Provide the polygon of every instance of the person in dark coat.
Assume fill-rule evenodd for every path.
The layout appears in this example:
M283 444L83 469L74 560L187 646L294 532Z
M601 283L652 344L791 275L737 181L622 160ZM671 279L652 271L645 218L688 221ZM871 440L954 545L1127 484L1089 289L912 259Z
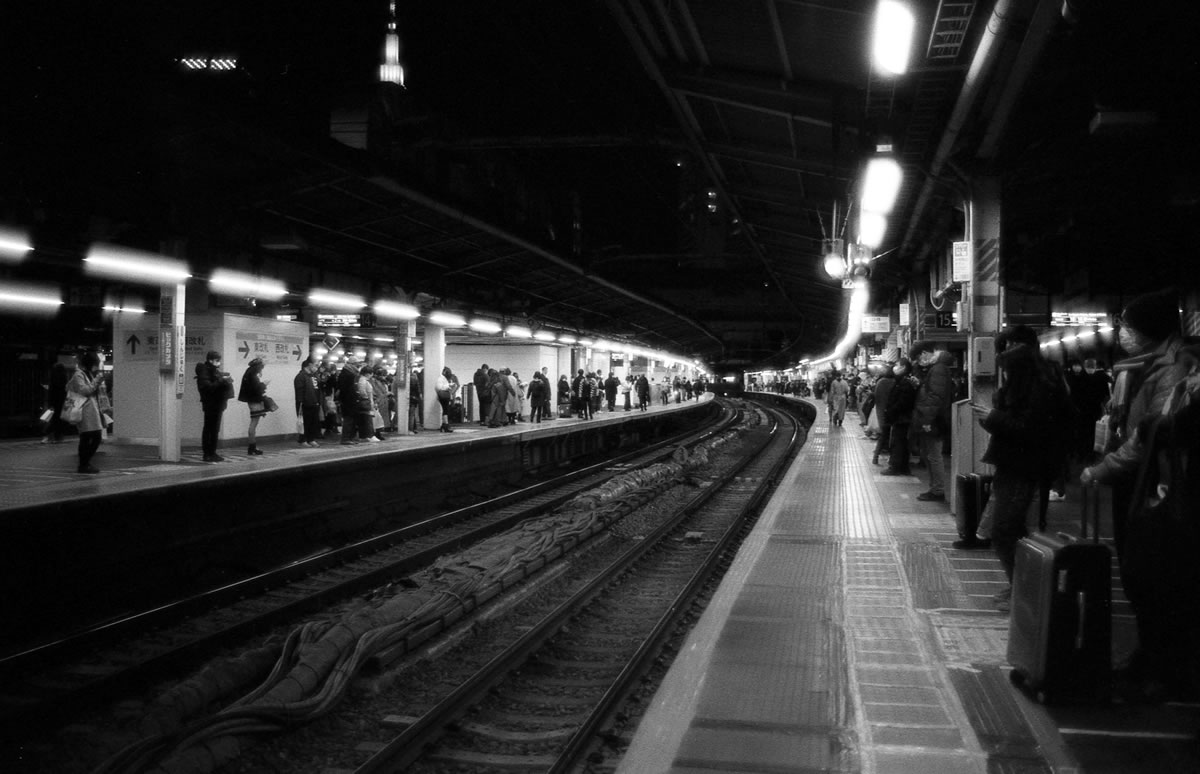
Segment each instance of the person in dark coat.
M535 371L528 388L527 397L530 408L530 421L534 423L541 423L542 417L548 387L544 381L541 373Z
M650 400L650 388L649 381L645 374L639 375L635 384L639 405L640 411L646 411Z
M216 453L222 417L229 399L233 396L233 380L229 373L221 371L222 357L218 351L208 351L205 362L196 364L195 372L204 418L203 428L201 434L203 462L219 462L225 459Z
M891 438L888 467L881 474L888 476L910 475L910 452L908 439L916 397L916 383L911 374L911 363L907 358L901 357L893 368L894 383L889 393L886 407L882 409L882 418L890 427Z
M321 436L320 415L322 397L318 386L317 365L311 358L304 362L301 369L294 379L295 404L297 414L301 419L304 431L298 435L298 443L303 446L318 447L317 438Z
M491 407L491 401L489 371L489 365L484 362L474 374L472 381L475 388L476 397L479 404L479 425L487 425Z
M873 453L872 464L879 464L879 455L887 451L890 445L890 435L891 427L885 416L885 411L891 391L896 382L893 371L893 366L886 365L883 372L879 377L874 387L872 396L879 428L879 432Z
M265 368L265 362L260 358L256 357L250 361L243 375L237 399L248 404L250 419L248 427L248 445L247 454L251 456L257 456L263 453L257 449L256 440L256 431L261 417L269 413L266 407L266 392L269 381L264 379L262 375Z
M604 382L604 393L609 412L615 412L617 394L620 386L620 381L613 372L610 372L607 378Z
M945 462L943 452L944 440L950 433L950 411L954 396L954 384L949 370L954 357L937 343L928 341L921 341L914 344L909 356L918 361L921 373L912 422L917 436L920 454L929 470L929 490L916 496L919 501L945 501Z
M358 443L358 422L356 417L357 405L356 393L360 367L358 358L354 356L348 356L338 376L337 382L338 398L341 406L342 422L341 445L354 445Z
M1057 402L1066 400L1065 389L1055 370L1049 368L1040 354L1036 334L1024 326L1018 326L1001 337L997 362L1004 374L1003 386L994 394L992 409L978 421L991 436L981 461L995 466L992 488L992 545L1011 585L1017 541L1027 535L1027 514L1046 472L1062 465L1063 448L1046 442L1047 431L1053 421ZM1011 593L1011 586L996 596L997 603L1006 610ZM961 536L955 547L971 547L974 535Z

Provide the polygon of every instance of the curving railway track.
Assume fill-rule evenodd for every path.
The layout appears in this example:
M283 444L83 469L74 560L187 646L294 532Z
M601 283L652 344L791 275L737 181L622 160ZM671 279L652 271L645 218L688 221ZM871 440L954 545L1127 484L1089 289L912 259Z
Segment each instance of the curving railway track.
M354 770L359 774L401 770L414 772L583 771L619 756L623 734L617 726L629 727L637 712L627 701L701 591L718 577L718 569L732 554L777 475L803 438L803 429L788 416L773 411L774 422L758 432L742 463L716 474L691 497L671 503L670 512L654 530L616 552L599 552L579 562L573 572L588 579L575 582L551 610L520 610L510 625L523 633L419 717L393 716L393 725L404 726L391 740L365 739L358 748L376 751Z
M268 630L357 594L393 582L403 583L406 575L436 559L537 516L625 471L669 457L677 447L698 444L737 421L737 411L729 410L713 425L506 495L312 557L226 587L121 618L0 660L0 740L6 752L21 748L24 739L127 692L144 688L150 681L179 672L218 651L244 641L248 635Z

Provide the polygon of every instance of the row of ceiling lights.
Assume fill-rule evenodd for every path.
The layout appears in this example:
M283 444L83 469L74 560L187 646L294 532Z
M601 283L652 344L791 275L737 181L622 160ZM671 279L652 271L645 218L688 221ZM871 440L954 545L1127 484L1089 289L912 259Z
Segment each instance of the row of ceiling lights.
M90 249L84 260L86 273L128 283L159 286L182 283L193 276L186 262L119 246L97 245ZM573 334L512 324L506 326L486 317L468 318L447 310L435 310L423 316L429 324L447 328L466 328L479 333L535 340L540 342L591 347L601 351L620 352L678 362L686 362L682 358L657 351L622 343L577 336ZM420 309L410 304L380 299L371 304L358 295L314 288L305 296L311 306L326 310L358 313L370 307L376 316L393 321L410 321L423 317ZM63 303L61 289L48 284L0 281L0 309L11 308L33 313L53 314ZM289 295L287 287L280 281L217 268L207 281L213 293L274 301ZM0 262L20 263L33 249L24 233L0 228ZM128 313L145 313L146 309L106 303L105 311Z

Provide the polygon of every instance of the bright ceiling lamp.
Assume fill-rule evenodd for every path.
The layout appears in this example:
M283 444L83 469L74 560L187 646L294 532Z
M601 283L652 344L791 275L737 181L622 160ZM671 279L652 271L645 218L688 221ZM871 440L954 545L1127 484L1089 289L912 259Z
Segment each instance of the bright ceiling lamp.
M33 249L26 234L18 230L0 227L0 262L17 263L23 261Z
M559 335L557 339L560 343L569 344L573 344L577 342L577 338L572 335L563 333Z
M887 229L887 220L885 216L877 212L861 211L859 215L859 244L871 248L875 248L882 244Z
M364 299L355 295L319 289L313 289L308 296L308 303L315 307L356 311L360 310L366 306Z
M229 295L243 295L249 297L264 299L279 299L288 293L286 287L280 282L247 274L220 269L215 271L209 280L209 286L215 293Z
M578 342L581 346L588 347L594 347L596 342L594 340L585 338L581 338Z
M875 67L884 73L894 75L901 75L907 71L908 63L915 23L911 9L905 4L896 0L880 0L876 10L873 38L872 56Z
M191 275L185 262L138 250L117 246L100 244L92 247L85 258L85 270L88 274L105 276L126 282L155 285L181 283L187 280Z
M876 156L869 160L863 183L860 202L860 210L885 214L890 213L898 195L903 176L900 164L893 158L886 156Z
M509 325L505 330L506 335L516 338L532 338L533 334L529 328L516 325Z
M822 243L823 267L827 274L834 279L840 279L845 275L846 267L846 262L843 256L844 250L844 241L840 239L824 239ZM835 220L836 218L836 205L835 207Z
M532 335L535 340L546 342L553 342L557 339L553 332L545 330L539 330Z
M385 37L385 48L384 61L380 66L380 81L393 83L404 87L404 70L399 61L400 45L395 16L395 2L389 3L390 18L388 25L388 31Z
M395 320L415 320L420 316L420 312L417 307L407 304L381 300L376 302L372 308L377 316Z
M480 333L489 334L496 334L501 332L502 326L494 321L480 318L470 320L468 327L472 330Z
M429 323L442 327L466 327L466 319L459 315L444 311L434 311L427 318Z
M63 304L60 288L52 285L36 283L4 281L0 280L0 313L16 312L23 315L44 316L53 316Z

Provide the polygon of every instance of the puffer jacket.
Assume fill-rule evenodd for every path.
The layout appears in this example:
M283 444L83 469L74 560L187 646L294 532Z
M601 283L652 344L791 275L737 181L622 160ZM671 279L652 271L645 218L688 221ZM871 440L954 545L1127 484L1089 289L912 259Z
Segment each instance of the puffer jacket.
M1062 467L1064 451L1061 446L1046 441L1053 429L1056 400L1053 373L1043 367L1036 352L1027 345L1018 345L1003 353L998 360L1009 371L1023 371L1024 379L1011 378L994 396L994 408L980 421L980 425L991 435L982 460L1009 474L1029 479L1040 479L1049 471L1058 471ZM1013 388L1020 384L1020 392Z

